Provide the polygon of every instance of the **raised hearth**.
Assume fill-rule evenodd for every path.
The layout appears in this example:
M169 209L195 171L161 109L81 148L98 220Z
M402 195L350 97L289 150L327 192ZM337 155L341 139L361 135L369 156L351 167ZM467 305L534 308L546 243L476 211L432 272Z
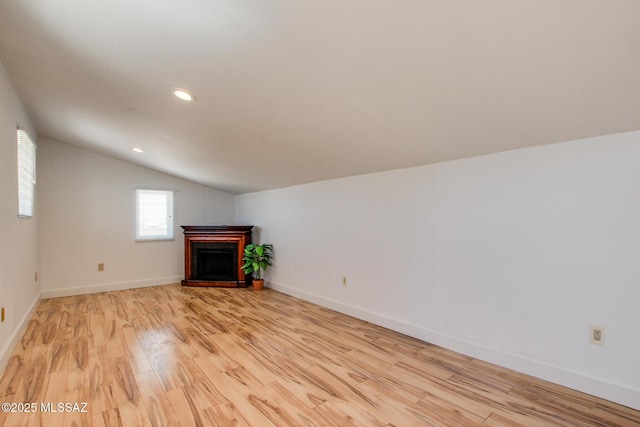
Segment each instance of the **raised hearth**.
M244 250L246 246L251 243L251 237L253 226L180 226L184 229L185 257L185 279L180 283L185 286L246 287L251 281L251 276L246 277L242 270Z

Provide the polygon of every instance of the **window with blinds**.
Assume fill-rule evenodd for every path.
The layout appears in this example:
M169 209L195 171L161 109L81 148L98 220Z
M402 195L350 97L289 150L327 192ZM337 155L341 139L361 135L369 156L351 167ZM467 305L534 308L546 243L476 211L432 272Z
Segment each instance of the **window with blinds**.
M164 240L173 239L173 191L137 189L136 194L137 215L136 236L136 240Z
M36 146L31 140L26 132L19 129L17 132L17 153L18 187L18 217L23 218L29 218L33 217L34 211L35 187L36 179Z

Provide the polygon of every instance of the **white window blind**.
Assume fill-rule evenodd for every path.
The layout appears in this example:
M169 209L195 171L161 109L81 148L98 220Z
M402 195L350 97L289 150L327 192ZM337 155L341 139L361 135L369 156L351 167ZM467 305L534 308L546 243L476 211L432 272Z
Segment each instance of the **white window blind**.
M18 174L18 216L22 218L29 218L33 217L36 176L36 145L32 142L27 133L19 129L17 132L17 152Z
M137 211L136 240L154 240L173 239L173 191L169 191L136 189Z

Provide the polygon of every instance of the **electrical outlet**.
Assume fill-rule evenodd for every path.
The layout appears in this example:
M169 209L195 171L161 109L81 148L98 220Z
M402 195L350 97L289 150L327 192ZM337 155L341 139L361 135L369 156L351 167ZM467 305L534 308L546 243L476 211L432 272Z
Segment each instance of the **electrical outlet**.
M342 283L344 287L347 287L347 280L346 276L343 276L342 279Z
M98 271L104 271L105 265L104 263L98 263Z
M4 322L5 320L5 309L3 306L0 310L0 316L1 322Z
M592 326L594 325L590 326L590 343L593 344L603 346L605 345L605 328L600 326Z

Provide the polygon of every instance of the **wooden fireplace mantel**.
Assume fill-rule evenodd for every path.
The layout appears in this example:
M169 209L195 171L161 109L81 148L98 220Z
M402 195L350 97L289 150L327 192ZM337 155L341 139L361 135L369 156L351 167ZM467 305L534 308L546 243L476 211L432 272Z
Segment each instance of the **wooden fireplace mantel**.
M253 226L224 226L180 226L184 229L185 279L180 283L184 286L206 286L229 287L245 287L251 283L251 276L246 276L242 270L244 251L245 247L251 243L252 232ZM216 243L228 243L236 245L237 251L237 275L236 280L202 280L197 278L197 273L193 268L193 245L207 242Z

